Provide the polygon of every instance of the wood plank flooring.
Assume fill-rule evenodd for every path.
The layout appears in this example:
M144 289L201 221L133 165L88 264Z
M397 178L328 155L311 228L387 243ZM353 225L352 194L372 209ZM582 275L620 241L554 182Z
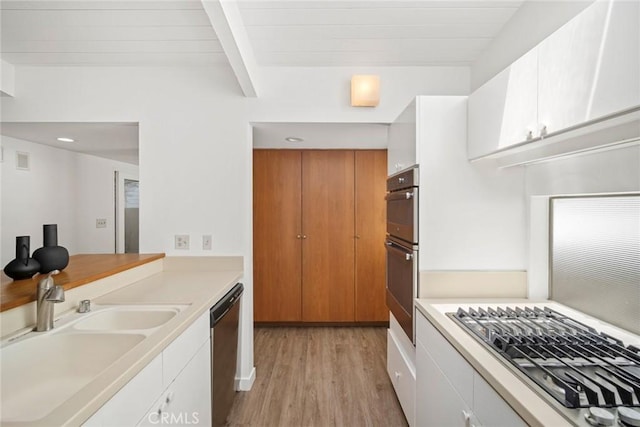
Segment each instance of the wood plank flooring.
M251 391L237 393L227 424L231 426L298 427L361 426L408 426L386 371L386 329L381 327L257 327L254 332L254 348L256 372L256 380Z

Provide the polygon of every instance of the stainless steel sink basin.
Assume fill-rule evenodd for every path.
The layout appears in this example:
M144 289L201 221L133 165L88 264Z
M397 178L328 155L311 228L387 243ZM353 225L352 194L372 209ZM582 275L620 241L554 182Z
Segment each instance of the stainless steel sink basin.
M10 344L0 349L0 364L2 375L1 388L2 404L1 422L16 421L34 421L44 417L90 382L119 358L147 337L143 334L131 333L127 334L87 333L56 333L30 336L26 339Z
M73 328L77 330L108 331L135 330L141 330L154 328L162 325L172 319L179 313L180 309L173 307L133 307L121 306L123 307L110 308L90 313L74 324Z

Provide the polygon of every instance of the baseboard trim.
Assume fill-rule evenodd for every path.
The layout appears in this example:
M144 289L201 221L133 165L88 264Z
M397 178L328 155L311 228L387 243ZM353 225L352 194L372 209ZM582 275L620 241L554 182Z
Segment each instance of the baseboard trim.
M254 322L254 327L385 327L389 327L389 321L377 321L355 322L299 322Z
M236 391L247 391L251 390L256 378L256 371L255 367L253 367L248 377L242 377L238 378L236 377L235 381Z

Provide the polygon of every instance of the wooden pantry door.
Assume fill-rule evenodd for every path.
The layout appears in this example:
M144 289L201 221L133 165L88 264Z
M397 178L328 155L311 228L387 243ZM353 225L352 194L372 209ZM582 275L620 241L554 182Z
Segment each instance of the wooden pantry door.
M303 223L302 274L303 278L302 297L302 317L305 322L354 322L355 231L354 223L354 151L303 151L302 156L302 213Z
M386 253L384 245L386 233L386 204L385 200L387 167L387 154L386 150L355 151L355 227L356 233L355 314L355 321L362 322L372 322L389 321L389 311L386 305Z
M301 321L302 273L301 265L302 235L301 152L292 150L253 150L253 211L254 295L254 321L262 322Z

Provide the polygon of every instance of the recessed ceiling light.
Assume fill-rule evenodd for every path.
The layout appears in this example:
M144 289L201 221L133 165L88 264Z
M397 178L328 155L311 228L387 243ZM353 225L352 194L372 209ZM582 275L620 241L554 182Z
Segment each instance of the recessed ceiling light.
M288 142L303 142L304 140L303 138L297 137L287 137L284 139Z
M75 140L71 138L63 137L58 137L57 140L61 142L75 142Z

